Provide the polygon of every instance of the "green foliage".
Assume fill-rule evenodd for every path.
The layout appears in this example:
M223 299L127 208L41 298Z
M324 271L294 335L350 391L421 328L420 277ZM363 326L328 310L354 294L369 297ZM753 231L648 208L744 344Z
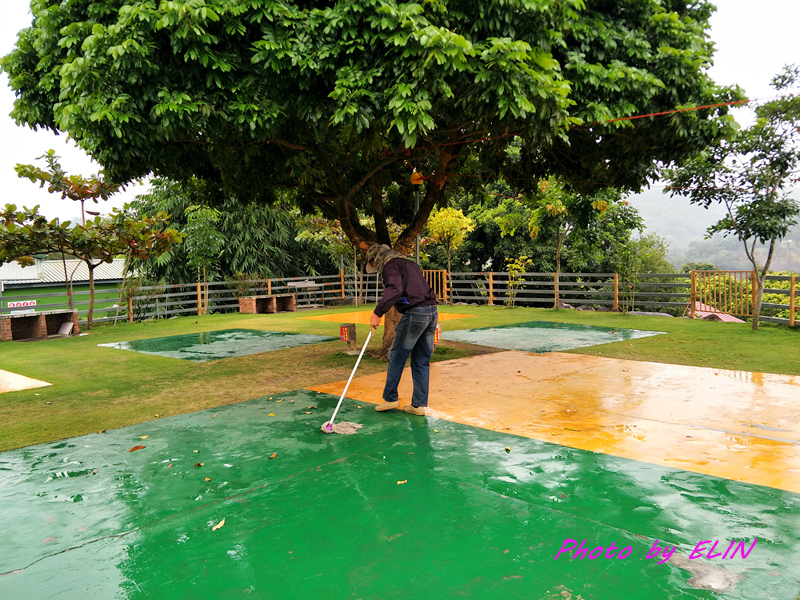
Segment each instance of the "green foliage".
M158 178L153 181L151 192L139 196L132 206L141 214L145 215L163 211L171 214L171 227L183 230L187 225L186 209L193 205L213 204L220 214L217 227L225 239L225 244L218 258L215 272L220 278L231 279L236 272L246 273L260 279L295 276L303 274L312 275L318 272L331 273L338 271L338 266L331 262L321 242L294 239L298 236L298 224L295 220L297 214L276 207L254 203L241 204L214 186L195 178L183 183ZM197 270L189 267L189 260L185 247L179 246L161 257L136 266L150 279L174 283L197 282Z
M466 236L476 228L471 219L463 214L462 209L444 208L433 212L427 223L429 242L443 247L447 257L447 268L448 276L451 271L451 255L463 242Z
M689 273L694 270L711 271L718 270L714 264L706 262L688 262L683 264L680 268L680 272L685 273Z
M521 256L516 258L506 260L506 270L508 274L507 288L506 297L504 303L507 308L514 308L518 291L522 288L525 280L524 274L529 266L534 262L526 256Z
M800 215L800 204L790 197L789 188L793 185L800 170L800 97L790 94L762 104L756 107L757 122L729 140L724 140L711 146L681 169L670 169L665 172L672 182L672 193L687 196L693 202L707 207L713 203L719 203L725 206L727 214L707 231L709 236L718 233L735 236L742 242L748 258L759 279L759 288L754 307L753 329L757 329L765 277L772 261L776 242L785 237ZM778 92L800 87L800 68L788 65L782 73L774 78L772 84ZM766 257L759 259L755 250L758 243L768 244Z
M14 168L20 178L26 178L35 183L39 182L39 187L43 188L47 183L49 193L60 193L63 200L67 198L81 202L82 222L85 226L84 202L89 199L98 204L98 199L107 200L111 195L125 187L106 181L101 174L85 178L79 175L67 175L59 162L60 158L52 149L38 159L45 159L48 167L47 171L33 165L17 164Z
M790 296L786 294L769 293L765 292L763 295L763 303L769 303L790 305ZM790 319L790 308L782 309L774 309L768 308L763 311L770 316L774 317ZM790 290L790 281L775 281L771 280L764 283L768 289L773 289ZM770 275L791 277L789 276L798 276L798 273L781 271L769 273ZM800 293L796 292L796 319L800 314Z
M304 211L319 210L329 220L338 220L352 242L388 241L387 217L406 225L394 246L407 249L423 228L434 205L445 206L453 178L474 156L486 172L533 179L561 175L584 188L608 186L635 190L654 174L655 161L682 162L732 128L726 106L634 121L618 120L632 115L715 104L740 97L738 91L718 88L707 75L713 48L706 34L712 6L704 0L688 3L659 1L585 3L581 0L511 0L507 2L371 0L325 3L292 0L184 0L131 2L127 0L32 1L33 26L20 32L15 49L0 61L17 96L12 116L18 123L67 132L119 182L153 173L184 182L195 176L226 188L226 196L272 204L283 189L296 189L293 199ZM407 179L411 165L428 176L418 215L383 193L389 182ZM516 135L521 139L519 163L505 164L506 150ZM374 230L359 223L358 211L374 216Z

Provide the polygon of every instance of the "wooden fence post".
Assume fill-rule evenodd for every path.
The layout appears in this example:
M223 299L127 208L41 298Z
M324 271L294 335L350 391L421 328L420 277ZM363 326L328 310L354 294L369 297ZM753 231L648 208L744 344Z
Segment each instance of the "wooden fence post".
M267 280L268 290L268 295L270 295L272 294L271 285L271 279L269 279Z
M345 297L345 284L344 273L343 269L340 269L341 294L341 298L344 299Z
M790 279L790 326L796 326L796 284L797 276L792 275Z
M202 303L201 290L201 286L200 282L196 282L197 302L197 310L198 316L202 316Z
M489 300L488 305L493 306L494 304L494 292L493 277L494 273L493 272L489 272Z
M133 307L132 296L128 296L127 301L128 318L128 322L131 323L133 322Z
M613 294L614 292L613 300L612 311L619 311L619 274L614 273L613 286Z
M692 270L690 273L691 281L690 309L690 314L691 318L695 318L696 302L696 271Z

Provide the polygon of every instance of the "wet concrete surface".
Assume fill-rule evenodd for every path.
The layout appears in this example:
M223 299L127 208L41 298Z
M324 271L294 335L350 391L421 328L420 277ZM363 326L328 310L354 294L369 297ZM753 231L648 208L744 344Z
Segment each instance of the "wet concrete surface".
M346 323L369 324L372 311L366 310L361 311L343 312L332 314L319 315L304 317L300 317L301 319L316 320L332 322L336 322L342 324ZM438 318L439 322L473 317L476 315L468 315L439 312Z
M560 353L541 355L511 351L431 364L429 414L462 423L577 448L800 493L800 381L799 377L621 360ZM385 373L354 378L347 397L370 403L381 403ZM407 367L399 388L401 405L409 403L412 390L411 373ZM328 394L343 389L344 381L311 388Z
M50 383L42 381L11 372L0 369L0 393L10 392L50 386Z
M636 339L664 334L661 332L542 321L531 322L472 329L461 329L443 333L442 339L476 344L504 349L540 353L569 350L609 343Z
M101 433L0 453L0 599L47 599L332 598L406 599L453 598L562 600L567 599L796 599L800 588L799 494L480 428L442 419L417 417L397 411L377 413L364 403L345 399L340 418L365 424L355 436L323 435L318 428L330 415L339 395L297 391ZM755 540L759 541L747 558L659 562L645 557L654 545L678 546L676 556L690 556L699 540ZM568 538L592 547L630 547L626 559L598 557L572 560L570 553L555 556ZM728 591L712 592L689 583L705 576L702 564L727 572Z
M239 329L224 330L147 339L99 344L101 346L199 362L203 362L273 351L297 346L336 340L335 337L283 332Z

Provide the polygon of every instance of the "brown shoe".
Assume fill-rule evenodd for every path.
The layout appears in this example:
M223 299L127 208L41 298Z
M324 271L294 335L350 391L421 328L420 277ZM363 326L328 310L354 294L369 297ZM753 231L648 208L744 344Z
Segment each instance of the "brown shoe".
M426 412L424 407L415 407L411 405L408 405L403 408L403 411L412 414L420 416L425 416Z
M399 408L399 401L389 402L390 401L385 401L380 404L375 406L375 411L384 411Z

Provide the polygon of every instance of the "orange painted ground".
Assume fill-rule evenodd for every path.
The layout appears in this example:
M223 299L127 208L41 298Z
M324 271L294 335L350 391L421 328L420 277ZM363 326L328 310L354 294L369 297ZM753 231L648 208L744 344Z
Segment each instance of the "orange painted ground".
M620 360L558 353L538 355L511 351L433 364L431 368L430 416L568 446L800 493L800 381L798 377ZM347 394L351 399L379 404L386 374L381 373L354 379ZM412 391L410 369L405 370L399 396L407 403ZM310 388L317 391L340 395L345 381Z
M372 312L367 310L358 311L321 315L304 317L300 317L303 319L327 321L331 322L365 324L369 325L369 319ZM441 321L473 317L476 315L465 315L439 312L438 319L441 323Z
M50 386L50 383L45 382L30 378L17 374L2 370L0 370L0 393L24 390L29 389Z

